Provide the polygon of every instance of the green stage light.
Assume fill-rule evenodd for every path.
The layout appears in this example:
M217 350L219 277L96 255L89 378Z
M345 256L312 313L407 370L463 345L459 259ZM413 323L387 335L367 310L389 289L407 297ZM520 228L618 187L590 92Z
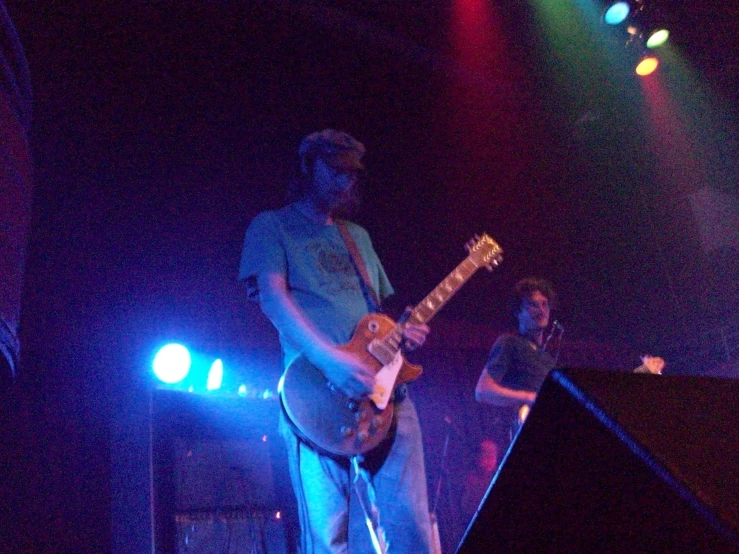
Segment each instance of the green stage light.
M669 36L669 30L662 28L660 28L648 34L648 37L646 41L646 46L651 49L656 48L664 44L668 40Z

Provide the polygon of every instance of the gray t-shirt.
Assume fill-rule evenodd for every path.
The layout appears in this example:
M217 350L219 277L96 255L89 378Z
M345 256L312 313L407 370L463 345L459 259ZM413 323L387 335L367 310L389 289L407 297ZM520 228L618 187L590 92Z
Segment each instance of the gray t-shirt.
M358 322L369 310L360 280L349 253L336 225L322 225L311 221L291 204L278 210L263 212L256 216L246 231L238 279L246 281L248 297L253 300L259 300L257 275L276 272L285 276L289 290L297 304L323 333L339 345L349 341ZM394 291L374 249L367 231L358 225L347 221L346 225L356 243L375 291L381 301L391 295ZM280 340L283 350L285 368L299 352L280 333Z
M538 393L549 372L555 367L555 361L550 354L519 334L503 334L496 340L491 349L485 367L492 378L503 386L517 390L523 390Z

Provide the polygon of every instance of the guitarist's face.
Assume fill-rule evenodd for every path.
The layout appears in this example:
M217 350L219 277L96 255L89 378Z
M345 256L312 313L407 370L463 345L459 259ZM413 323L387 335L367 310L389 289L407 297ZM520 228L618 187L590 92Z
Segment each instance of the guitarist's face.
M518 314L519 327L519 331L524 334L537 333L543 331L547 326L549 322L550 310L548 298L539 291L536 291L528 297L522 302L520 310Z
M330 214L337 209L350 203L353 198L353 190L357 181L357 175L356 171L338 169L326 163L322 159L318 158L315 163L313 177L313 188L309 196L316 206L325 213Z

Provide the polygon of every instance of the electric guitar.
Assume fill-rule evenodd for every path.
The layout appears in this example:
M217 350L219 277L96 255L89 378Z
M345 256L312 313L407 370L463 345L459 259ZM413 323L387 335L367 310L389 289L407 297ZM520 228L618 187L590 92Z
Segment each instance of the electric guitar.
M644 355L640 357L642 364L633 370L631 371L634 373L642 373L661 374L666 364L663 358L649 355ZM531 408L528 404L523 404L518 411L518 424L519 428L523 424L529 413Z
M402 355L401 347L404 324L395 322L383 314L373 313L365 316L360 320L350 341L339 347L359 357L375 370L375 383L373 393L361 399L351 399L326 378L323 372L301 355L290 364L281 378L279 392L284 410L297 433L318 448L331 454L353 456L369 451L380 443L390 430L393 418L392 394L396 386L417 379L422 373L422 367L407 362ZM465 245L469 254L436 288L411 310L405 321L418 324L427 323L470 278L480 268L491 270L502 262L502 249L490 236L484 234Z

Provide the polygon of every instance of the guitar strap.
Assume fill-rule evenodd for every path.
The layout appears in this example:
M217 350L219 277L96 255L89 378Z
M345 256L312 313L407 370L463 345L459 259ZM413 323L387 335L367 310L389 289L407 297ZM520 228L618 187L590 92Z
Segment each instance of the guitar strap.
M363 286L363 291L371 312L381 312L381 304L369 277L364 261L353 238L346 225L346 222L342 220L336 220L336 224L350 254L354 266L361 279Z
M360 457L354 455L351 459L354 469L354 475L353 484L363 512L373 546L376 554L387 554L387 545L384 531L380 524L379 517L379 511L376 504L376 495L370 474L366 469L360 466ZM370 279L363 259L355 242L343 220L337 220L336 224L349 252L355 269L359 275L362 288L370 312L377 312L381 311L380 301Z

